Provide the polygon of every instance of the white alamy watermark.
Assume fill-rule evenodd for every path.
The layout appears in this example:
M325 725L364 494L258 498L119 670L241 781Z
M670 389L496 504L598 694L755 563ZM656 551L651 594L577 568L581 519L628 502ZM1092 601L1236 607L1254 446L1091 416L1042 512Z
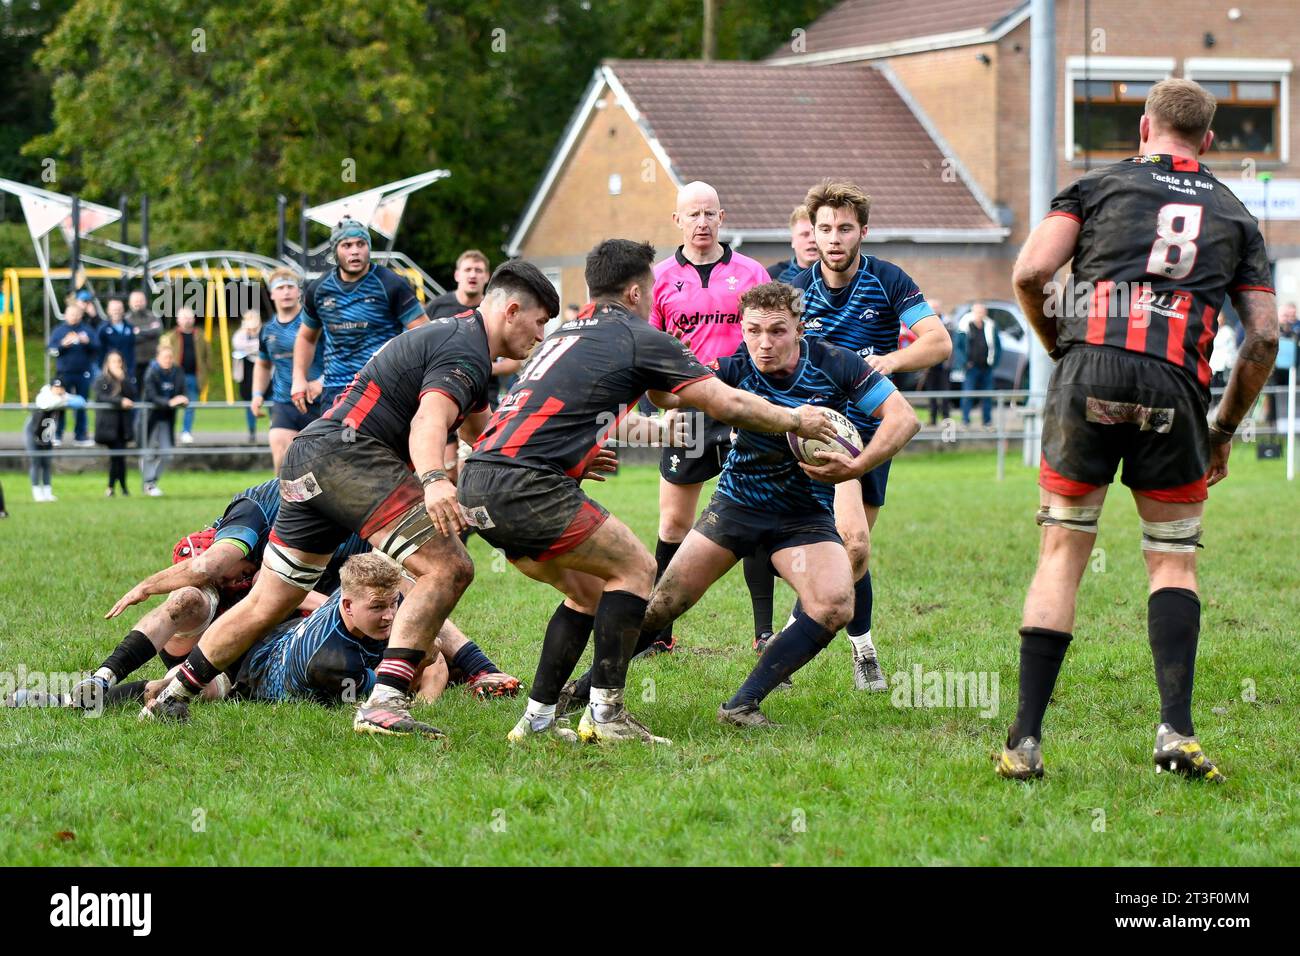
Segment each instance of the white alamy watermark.
M891 679L891 704L897 708L956 709L978 709L980 717L987 718L997 717L1000 705L1000 678L998 672L982 672L926 671L918 664L909 672L896 672Z
M56 893L51 898L50 926L67 928L90 927L129 927L136 937L148 936L151 931L151 915L152 901L150 893L107 893L81 892L77 885L73 885L68 893Z

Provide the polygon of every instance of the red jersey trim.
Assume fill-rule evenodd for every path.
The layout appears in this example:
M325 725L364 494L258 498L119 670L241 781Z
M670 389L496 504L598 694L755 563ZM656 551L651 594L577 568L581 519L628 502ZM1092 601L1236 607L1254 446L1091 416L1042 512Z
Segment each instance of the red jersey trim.
M1134 493L1155 500L1172 503L1195 503L1207 500L1208 496L1208 487L1206 478L1202 477L1186 484L1164 489L1145 490L1141 489L1132 489Z
M1200 164L1198 160L1177 156L1172 156L1172 170L1180 172L1197 172L1200 168Z
M441 394L453 403L459 411L460 409L460 404L459 400L448 392L440 388L432 387L422 390L418 397L421 401L426 394L433 393Z
M1056 216L1069 218L1081 224L1083 221L1081 217L1069 212L1061 210L1048 212L1044 219Z
M1233 292L1242 291L1258 291L1275 294L1275 289L1270 287L1242 285L1240 286L1232 287L1229 291Z
M701 381L715 377L712 373L703 375L685 382L681 383L670 390L670 394L674 394L683 388Z
M371 381L366 386L362 394L356 403L349 411L343 420L344 425L354 430L358 430L381 396L381 389L377 382Z
M1048 464L1044 456L1040 458L1040 464L1039 485L1048 491L1070 497L1080 497L1095 491L1104 486L1069 479L1056 471Z

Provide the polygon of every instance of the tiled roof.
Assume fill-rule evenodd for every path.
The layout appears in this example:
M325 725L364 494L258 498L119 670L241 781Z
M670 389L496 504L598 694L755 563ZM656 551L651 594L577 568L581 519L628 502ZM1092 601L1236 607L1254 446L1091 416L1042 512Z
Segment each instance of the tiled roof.
M684 181L702 179L717 188L727 212L727 227L743 230L785 229L791 209L801 201L808 188L825 176L847 177L862 185L873 198L871 227L883 230L998 229L960 178L945 175L942 152L881 72L867 65L781 66L743 62L613 60L607 63Z
M824 14L806 29L804 54L821 54L835 50L901 41L974 29L989 29L1027 4L1027 0L846 0ZM788 46L773 52L772 57L788 56L791 52Z

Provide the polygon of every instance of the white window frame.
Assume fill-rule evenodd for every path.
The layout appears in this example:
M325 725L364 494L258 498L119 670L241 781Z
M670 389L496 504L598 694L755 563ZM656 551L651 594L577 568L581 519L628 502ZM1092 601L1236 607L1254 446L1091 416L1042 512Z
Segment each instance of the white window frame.
M546 323L544 334L549 335L563 320L565 303L562 292L562 270L558 268L545 268L541 270L546 279L551 283L557 294L557 298L560 304L560 309L557 316Z
M1287 164L1290 158L1289 121L1289 77L1292 71L1292 61L1283 59L1224 58L1208 58L1186 58L1183 62L1183 74L1186 79L1199 80L1271 81L1279 82L1278 159L1262 161L1268 165Z
M1065 70L1063 95L1064 131L1063 154L1066 161L1073 161L1081 157L1074 149L1074 82L1080 80L1122 81L1129 80L1140 82L1159 81L1171 77L1176 64L1175 58L1162 57L1080 56L1074 55L1067 58Z

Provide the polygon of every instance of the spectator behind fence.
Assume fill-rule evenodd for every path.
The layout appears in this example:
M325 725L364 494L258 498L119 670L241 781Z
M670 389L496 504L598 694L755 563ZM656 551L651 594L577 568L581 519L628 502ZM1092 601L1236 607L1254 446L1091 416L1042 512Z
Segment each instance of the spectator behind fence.
M158 343L163 331L162 320L148 308L146 293L140 289L129 293L127 319L134 329L134 368L132 369L133 381L138 393L142 391L144 375L156 354Z
M1226 320L1224 314L1220 313L1218 321L1218 328L1214 338L1209 363L1212 374L1211 386L1218 388L1225 387L1230 370L1235 363L1238 350L1237 333L1232 324Z
M95 441L113 452L119 452L125 449L132 437L132 413L136 392L127 370L123 352L114 351L108 353L103 364L103 371L94 383L93 402L113 406L97 410L95 416ZM120 486L123 496L130 495L125 481L126 467L126 455L110 453L109 457L107 497L113 497L115 485Z
M107 318L98 333L99 360L103 365L110 353L120 353L126 361L126 378L134 379L134 362L136 333L134 327L127 321L125 304L118 296L110 299L106 307Z
M148 424L148 453L144 458L144 494L154 497L162 496L162 491L156 486L174 444L175 408L188 404L186 375L176 361L174 349L164 336L159 345L156 359L146 373L142 400L149 407Z
M951 358L926 369L919 387L925 391L946 391L950 389L949 378L952 366ZM930 425L935 425L942 419L946 419L950 412L950 399L946 398L929 398L929 407ZM939 299L931 297L926 300L955 341L955 333L950 324Z
M83 322L96 338L103 323L103 318L99 313L93 292L87 288L83 288L76 292L76 299L81 303L83 310Z
M69 407L80 410L83 416L86 403L85 397L68 392L62 380L56 377L39 391L35 400L36 409L31 416L24 431L24 443L29 455L30 466L29 470L33 499L37 502L52 502L57 500L52 492L50 451L55 445L55 437L63 409Z
M239 401L250 402L252 398L254 379L254 372L260 345L261 320L260 315L256 310L249 310L243 314L241 326L232 336L233 379L239 386ZM256 425L257 417L251 408L245 408L246 421L250 443L256 442Z
M84 399L89 395L98 347L95 337L84 323L84 305L74 296L69 296L62 321L53 329L48 344L50 354L55 357L55 372L65 391ZM93 446L94 442L89 438L84 400L74 415L74 438L78 446ZM61 446L65 423L61 410L57 416L56 429L52 439L52 447Z
M995 324L988 316L987 307L982 303L974 303L970 313L960 320L953 356L954 368L962 370L963 376L961 407L963 425L969 426L973 399L968 393L972 391L991 391L994 386L994 370L1001 356L1002 348ZM986 396L981 401L982 422L986 430L992 429L992 398Z
M187 445L194 443L192 433L195 411L193 405L207 385L210 348L202 334L196 328L196 316L193 309L184 306L176 312L176 328L162 336L160 343L165 342L172 347L176 366L181 370L184 376L184 393L189 401L183 415L181 443Z

